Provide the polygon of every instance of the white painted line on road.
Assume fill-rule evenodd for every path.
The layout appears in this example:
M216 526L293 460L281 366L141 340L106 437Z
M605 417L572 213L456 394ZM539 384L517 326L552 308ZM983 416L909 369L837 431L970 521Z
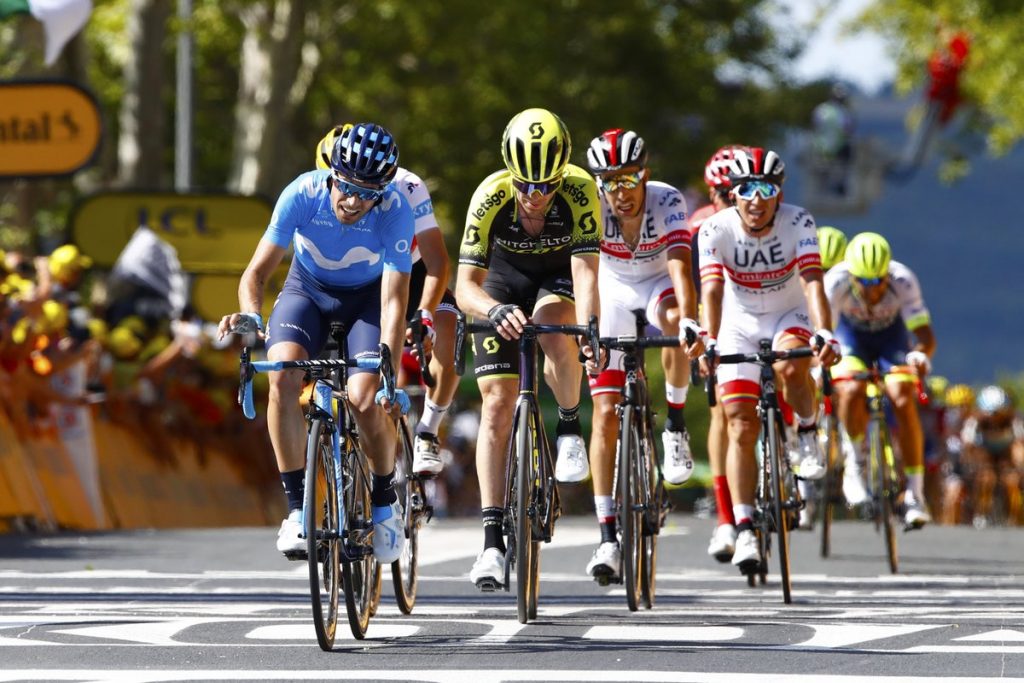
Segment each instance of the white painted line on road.
M926 630L940 628L936 625L906 625L872 624L862 623L860 624L800 624L814 629L814 636L809 640L793 644L803 648L809 647L828 648L844 648L859 643L901 636Z
M955 641L972 641L995 642L1024 642L1024 632L1006 629L1001 629L953 639Z
M0 671L0 681L89 681L99 683L157 683L186 680L353 680L420 681L435 683L489 683L503 681L531 681L671 683L681 681L696 683L847 683L866 680L864 675L782 674L687 671L616 671L594 670L457 670L290 670L286 669L276 670L156 670L150 669L120 670L106 669L54 670L25 669ZM935 683L935 676L878 676L888 683ZM957 683L991 683L991 677L957 677ZM1024 678L1000 678L1005 682L1024 683Z
M245 635L246 639L261 640L275 640L302 641L308 644L316 638L314 626L310 623L304 624L280 624L258 627ZM417 625L379 624L371 622L366 633L367 639L380 640L393 639L415 635L420 629ZM336 633L336 639L342 641L349 641L365 645L365 641L357 641L343 623L339 623Z
M56 633L95 638L128 641L137 644L147 644L159 646L185 646L194 647L195 643L188 643L175 640L173 636L184 629L201 624L216 623L224 620L206 618L201 619L179 619L167 621L143 622L58 630L54 631Z
M466 643L468 645L489 645L502 644L506 643L510 640L526 626L512 620L475 620L471 623L478 623L487 625L491 629L487 634L471 640Z
M917 646L901 650L899 652L912 653L943 653L947 654L951 653L988 654L1024 654L1024 646L988 646L978 645L968 646Z
M597 626L591 628L581 637L588 640L620 641L697 642L719 642L735 640L744 636L743 628L710 626L704 627L672 627L619 625L617 626Z

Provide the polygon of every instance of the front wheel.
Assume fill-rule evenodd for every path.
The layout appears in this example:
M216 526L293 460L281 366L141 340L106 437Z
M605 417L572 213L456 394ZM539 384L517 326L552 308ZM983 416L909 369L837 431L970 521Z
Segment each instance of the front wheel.
M314 624L319 646L326 651L332 650L336 632L341 578L339 529L338 486L333 450L332 432L322 419L313 419L308 430L305 474L304 527L307 543L307 557Z
M656 463L656 452L649 428L642 443L644 444L639 474L643 476L644 494L646 501L642 539L641 570L641 592L644 608L649 609L653 608L655 600L657 551L657 543L664 518L666 505L664 484Z
M830 554L831 531L836 506L841 492L841 479L839 469L840 454L837 419L833 413L827 413L824 418L822 426L822 433L824 437L826 468L826 473L822 483L821 492L821 533L820 556L826 559Z
M617 454L617 486L620 522L622 557L622 575L629 611L638 611L641 599L642 556L643 552L642 533L643 518L639 493L640 481L636 471L639 460L639 436L636 427L633 406L627 405L622 408Z
M534 600L533 576L535 565L534 553L539 550L533 539L533 523L531 513L534 484L534 457L535 443L531 411L524 405L520 405L516 427L514 456L516 460L515 497L515 558L517 589L517 614L519 622L525 624L530 617L530 608Z
M880 493L882 528L885 538L887 557L890 570L892 574L898 573L898 549L896 535L896 500L897 492L892 469L891 449L885 430L880 427L876 427L871 449L873 457L878 456L876 471L878 475L877 489Z
M776 417L773 412L769 416L769 440L770 452L765 456L770 465L770 488L772 496L772 511L778 543L778 555L784 603L788 604L792 602L789 550L790 513L786 505L787 493L783 480L782 459L787 457Z

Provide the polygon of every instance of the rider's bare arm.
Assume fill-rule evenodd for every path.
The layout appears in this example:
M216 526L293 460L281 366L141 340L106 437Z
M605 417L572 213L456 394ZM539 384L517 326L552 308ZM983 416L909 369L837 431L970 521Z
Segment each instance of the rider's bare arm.
M407 305L410 275L388 268L384 268L381 284L382 289L381 324L381 342L387 344L392 351L396 353L403 347L405 335L406 323L404 318Z
M427 310L433 314L440 302L448 285L450 274L450 263L449 258L440 229L436 228L423 231L417 234L417 242L423 262L427 271L422 294L416 308Z

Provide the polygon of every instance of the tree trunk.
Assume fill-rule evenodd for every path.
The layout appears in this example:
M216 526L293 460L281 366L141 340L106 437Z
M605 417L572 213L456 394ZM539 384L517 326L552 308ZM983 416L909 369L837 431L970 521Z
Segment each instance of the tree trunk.
M163 93L166 80L165 60L163 51L172 5L168 0L132 0L128 29L134 57L127 62L124 72L125 94L119 117L120 127L118 145L119 172L117 183L122 186L159 189L164 175L165 125Z
M288 155L289 125L304 94L293 92L297 88L308 87L308 79L300 78L307 9L305 0L269 0L244 7L240 13L246 32L241 49L239 90L235 113L235 134L232 164L228 182L229 189L246 194L257 192L275 196L283 183L291 179L281 177L282 165L278 162Z

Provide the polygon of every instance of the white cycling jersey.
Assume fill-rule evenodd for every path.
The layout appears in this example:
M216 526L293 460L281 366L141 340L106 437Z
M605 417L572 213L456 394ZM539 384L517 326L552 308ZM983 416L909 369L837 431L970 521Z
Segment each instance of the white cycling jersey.
M779 204L772 226L763 230L764 236L752 236L745 231L737 209L733 206L706 218L699 232L701 282L721 281L725 283L722 311L735 310L757 314L779 313L806 305L800 275L812 271L820 272L822 268L814 219L806 209L788 204Z
M687 210L685 198L676 188L658 181L649 181L646 186L646 192L640 238L636 248L632 249L625 243L618 220L608 203L601 197L603 233L601 237L599 275L611 271L619 281L640 282L665 275L667 271L667 257L669 249L684 248L688 253L690 249L690 236L687 226Z
M412 264L422 259L416 238L421 232L431 229L439 229L438 223L434 214L431 197L425 184L419 176L400 166L392 183L404 194L413 211L414 219L414 236L412 248Z
M883 330L895 323L901 315L908 330L913 330L930 323L930 314L924 302L919 282L910 268L898 261L890 261L888 285L882 299L876 304L870 306L858 296L854 289L853 278L845 261L836 265L825 276L825 288L834 316L844 318L855 330L871 332Z

